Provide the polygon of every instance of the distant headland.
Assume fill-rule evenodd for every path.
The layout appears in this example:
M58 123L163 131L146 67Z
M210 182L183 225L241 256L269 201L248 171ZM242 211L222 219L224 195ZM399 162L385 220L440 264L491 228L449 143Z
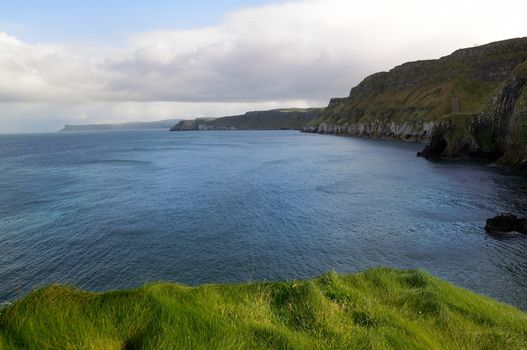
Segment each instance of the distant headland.
M119 123L111 124L113 123L98 124L78 125L74 125L66 124L60 132L75 132L98 131L125 130L157 129L168 129L181 120L179 119L167 119L165 120L156 121L148 122L135 122Z
M265 111L253 111L240 115L230 116L218 118L199 118L192 120L182 120L170 129L172 131L209 130L300 130L309 123L320 116L323 110L322 108L291 108L287 109L277 109Z

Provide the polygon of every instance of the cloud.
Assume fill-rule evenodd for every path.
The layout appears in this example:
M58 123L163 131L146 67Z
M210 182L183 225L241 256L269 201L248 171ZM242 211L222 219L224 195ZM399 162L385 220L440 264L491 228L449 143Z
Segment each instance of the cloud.
M72 49L56 44L29 44L5 33L0 33L0 102L39 102L43 101L66 102L70 103L74 101L80 102L105 99L112 93L107 88L108 81L110 81L112 73L99 69L100 65L97 60L87 57Z
M251 110L266 110L284 107L284 101L244 102L210 102L195 103L191 102L131 101L108 101L104 102L63 103L49 102L20 102L0 103L0 133L41 132L52 132L61 129L64 124L114 123L132 121L151 121L165 119L179 118L190 119L203 116L210 117L241 114ZM303 100L288 101L287 105L303 108L313 105Z
M365 2L334 0L307 0L286 2L234 11L216 26L187 30L158 30L130 35L125 43L112 48L78 47L56 44L31 44L4 33L0 33L0 122L16 123L17 115L30 119L30 103L46 109L41 115L62 114L61 120L74 120L76 115L84 113L90 122L110 115L118 120L120 111L124 120L133 115L146 120L159 117L161 111L169 116L191 111L195 114L207 114L214 105L218 115L244 107L251 109L264 106L323 105L330 97L346 95L351 87L367 75L409 60L433 58L448 54L458 48L507 38L527 35L523 18L527 5L520 1L504 0L498 7L491 3L471 1L446 1L440 2L372 0ZM121 111L118 106L133 106L136 112Z

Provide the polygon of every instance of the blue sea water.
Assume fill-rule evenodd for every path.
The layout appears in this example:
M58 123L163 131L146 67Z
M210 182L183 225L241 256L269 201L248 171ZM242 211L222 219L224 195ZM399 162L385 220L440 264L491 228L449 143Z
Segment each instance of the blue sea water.
M91 290L104 290L138 286L148 281L166 280L195 285L200 283L309 278L331 270L348 274L375 266L423 269L457 284L527 310L527 237L491 237L483 230L485 219L505 210L527 215L527 178L475 163L431 162L414 156L423 146L418 144L307 134L291 131L226 131L194 132L132 131L127 132L69 133L0 136L0 301L12 300L34 288L52 283L67 283Z

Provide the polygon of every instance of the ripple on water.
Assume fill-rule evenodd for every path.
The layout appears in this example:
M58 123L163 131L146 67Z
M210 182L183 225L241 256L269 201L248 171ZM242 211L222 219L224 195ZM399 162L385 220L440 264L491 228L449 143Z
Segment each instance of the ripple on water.
M198 132L178 133L138 131L134 132L0 136L0 302L8 301L37 286L52 283L68 283L95 290L133 287L150 280L168 280L191 284L256 280L279 280L311 277L330 270L349 273L375 266L425 269L452 282L527 310L527 240L524 236L492 237L483 231L484 219L504 210L527 216L527 179L478 164L446 162L429 162L414 155L422 145L280 131Z

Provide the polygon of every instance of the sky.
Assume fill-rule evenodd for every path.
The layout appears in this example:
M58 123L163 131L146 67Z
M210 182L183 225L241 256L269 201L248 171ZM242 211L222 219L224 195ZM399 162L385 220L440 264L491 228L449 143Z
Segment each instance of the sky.
M0 0L0 133L46 132L59 130L65 124L83 124L109 122L148 121L171 118L215 117L271 108L325 106L331 97L347 96L350 89L369 74L387 70L407 61L438 58L461 48L527 35L527 0L503 0L499 2L463 0L426 1L422 0L371 0L365 1L339 0L159 1L130 1Z

